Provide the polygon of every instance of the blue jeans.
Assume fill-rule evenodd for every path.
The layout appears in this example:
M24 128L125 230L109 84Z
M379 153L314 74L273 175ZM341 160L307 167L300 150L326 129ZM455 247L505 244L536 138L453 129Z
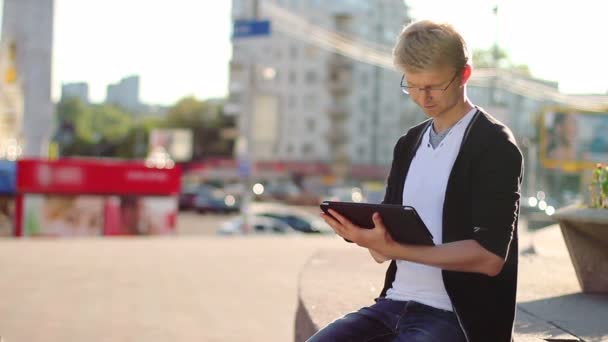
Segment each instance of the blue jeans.
M307 342L330 342L349 341L372 342L399 342L403 341L412 342L465 342L466 340L457 318L453 312L442 310L412 301L396 301L379 297L374 305L362 308L358 311L347 314L331 323L311 337Z

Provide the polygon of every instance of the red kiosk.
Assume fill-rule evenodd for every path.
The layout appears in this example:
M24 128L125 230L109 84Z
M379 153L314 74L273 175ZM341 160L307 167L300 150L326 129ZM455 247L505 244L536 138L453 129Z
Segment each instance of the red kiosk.
M15 209L15 236L51 236L55 237L72 236L127 235L154 235L171 234L175 233L178 199L181 181L181 171L179 167L165 169L148 167L143 162L77 159L47 160L26 159L17 161L17 195Z

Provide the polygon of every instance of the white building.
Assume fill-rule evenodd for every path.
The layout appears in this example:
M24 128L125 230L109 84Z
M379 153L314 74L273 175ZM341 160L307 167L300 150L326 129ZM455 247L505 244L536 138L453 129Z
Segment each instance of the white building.
M270 35L233 37L233 58L230 65L229 103L225 109L227 113L239 116L240 135L247 136L249 126L255 160L296 161L330 163L336 174L347 177L350 170L357 165L388 165L392 159L392 152L396 140L414 122L407 110L409 100L400 90L399 83L401 75L395 70L360 61L337 53L340 43L331 41L335 35L368 45L392 47L400 30L407 21L407 9L403 0L358 1L349 0L331 1L305 0L297 1L277 0L273 1L233 0L232 20L270 20ZM298 23L322 32L317 42L298 27ZM253 119L250 126L248 119L253 112Z
M140 111L141 103L139 97L139 76L131 76L122 79L117 83L108 85L105 103L116 105L128 110L135 111Z
M24 127L20 135L23 139L19 142L22 146L23 156L32 157L46 156L48 140L51 134L53 106L51 99L51 68L53 33L53 0L4 0L2 24L2 43L14 46L16 65L16 74L18 78L23 96L23 115L22 124L17 127Z
M66 100L70 98L76 98L85 104L89 103L89 90L88 83L84 82L78 82L76 83L67 83L62 85L61 98L62 101Z

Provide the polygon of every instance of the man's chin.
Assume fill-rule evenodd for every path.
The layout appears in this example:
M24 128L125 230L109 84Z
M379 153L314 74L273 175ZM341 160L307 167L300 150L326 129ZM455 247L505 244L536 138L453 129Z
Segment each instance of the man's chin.
M438 116L439 112L437 110L437 106L433 106L431 107L423 107L423 112L424 112L426 116L434 118L434 117Z

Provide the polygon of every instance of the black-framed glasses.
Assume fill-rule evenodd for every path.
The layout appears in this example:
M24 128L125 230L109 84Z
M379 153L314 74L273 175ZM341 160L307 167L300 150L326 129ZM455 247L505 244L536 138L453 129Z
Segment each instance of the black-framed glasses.
M424 92L428 92L432 94L440 94L446 91L451 85L460 73L459 69L454 75L449 82L444 88L432 87L429 86L425 87L417 87L409 86L404 84L405 78L405 74L402 76L400 85L403 93L410 95L413 91Z

